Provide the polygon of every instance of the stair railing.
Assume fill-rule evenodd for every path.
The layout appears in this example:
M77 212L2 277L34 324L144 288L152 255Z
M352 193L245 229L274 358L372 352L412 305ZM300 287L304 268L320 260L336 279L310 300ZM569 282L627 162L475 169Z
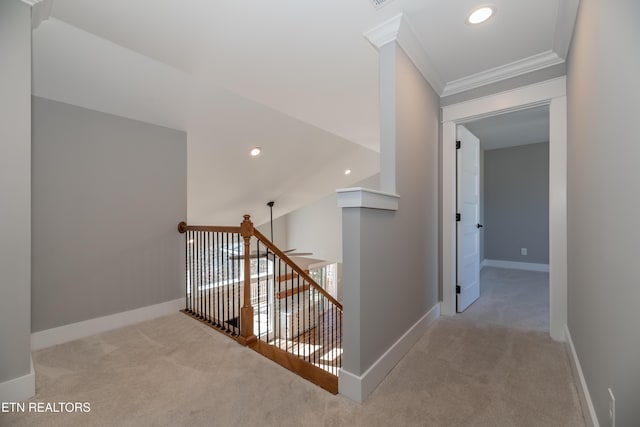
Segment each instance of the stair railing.
M342 354L342 305L286 254L255 228L249 215L245 215L240 227L194 226L181 222L177 229L185 235L186 265L186 304L184 312L233 338L309 380L334 393L338 391L337 375L341 366Z

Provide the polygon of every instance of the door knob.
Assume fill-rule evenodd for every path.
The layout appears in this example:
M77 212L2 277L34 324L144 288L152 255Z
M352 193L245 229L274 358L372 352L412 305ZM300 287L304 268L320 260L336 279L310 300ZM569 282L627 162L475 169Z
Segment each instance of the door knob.
M483 225L481 224L477 224L477 228L479 229L483 227Z

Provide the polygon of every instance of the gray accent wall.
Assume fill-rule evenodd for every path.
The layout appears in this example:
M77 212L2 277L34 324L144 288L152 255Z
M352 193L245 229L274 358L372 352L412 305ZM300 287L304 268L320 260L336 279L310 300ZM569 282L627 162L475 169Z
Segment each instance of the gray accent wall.
M514 147L484 151L484 255L484 259L549 264L549 144L545 142ZM527 248L527 255L521 255L521 248Z
M184 236L177 233L177 223L187 217L186 133L41 98L33 97L33 197L32 328L33 332L173 300L183 296L184 268Z
M0 400L13 400L19 397L11 395L12 390L5 390L1 383L30 373L30 286L31 240L30 235L31 199L30 145L31 131L31 11L29 6L17 0L1 0L0 5L0 294Z
M582 0L568 60L567 90L568 96L568 325L600 426L610 426L608 412L608 388L612 388L616 401L616 426L640 426L640 311L637 306L640 299L639 241L640 201L637 197L640 186L640 169L637 162L640 157L640 122L639 117L640 77L640 3L636 0Z
M393 117L382 115L383 127L393 126L382 131L383 139L382 144L391 143L395 160L395 184L400 197L398 211L392 211L364 208L344 208L342 217L344 274L344 346L343 367L349 373L359 376L366 372L381 356L438 302L438 172L439 99L406 54L393 42L380 48L381 64L381 86L392 86L381 89L381 103L394 102L388 111ZM390 170L382 168L380 186L393 181L382 176Z

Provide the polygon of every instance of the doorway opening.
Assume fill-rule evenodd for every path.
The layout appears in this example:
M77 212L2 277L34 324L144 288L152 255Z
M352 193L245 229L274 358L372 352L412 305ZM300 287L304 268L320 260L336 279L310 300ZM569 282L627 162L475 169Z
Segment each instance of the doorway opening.
M548 106L549 112L549 330L552 338L559 341L565 341L567 310L567 229L566 172L567 119L566 102L566 78L562 77L448 106L442 107L442 144L441 148L442 182L441 228L442 232L442 301L441 310L443 315L452 315L456 313L456 283L457 277L456 254L457 249L456 216L456 137L457 125L510 112L524 110L534 107Z
M461 142L457 151L457 209L461 216L457 224L457 283L461 288L457 294L457 309L462 318L519 329L549 332L549 106L540 106L472 121L457 126L457 139Z

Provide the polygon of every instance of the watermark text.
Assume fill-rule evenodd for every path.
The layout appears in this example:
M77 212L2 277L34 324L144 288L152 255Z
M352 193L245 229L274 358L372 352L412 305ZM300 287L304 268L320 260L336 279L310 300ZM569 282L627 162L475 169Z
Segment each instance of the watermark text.
M0 402L0 413L89 413L91 410L91 406L90 402Z

